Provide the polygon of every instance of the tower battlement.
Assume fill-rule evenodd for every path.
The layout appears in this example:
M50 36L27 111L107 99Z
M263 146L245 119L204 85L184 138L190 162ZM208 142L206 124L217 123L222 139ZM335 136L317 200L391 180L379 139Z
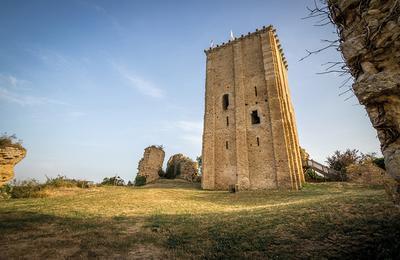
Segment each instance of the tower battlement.
M234 40L230 40L227 42L223 42L220 44L215 45L215 47L211 47L207 49L204 50L207 56L208 54L221 48L223 48L233 44L244 39L252 37L259 35L264 32L271 31L273 34L276 40L278 47L279 51L286 69L288 69L288 64L282 48L275 28L271 25L267 26L264 26L260 29L257 28L254 32L249 32L245 35L243 34L239 37L235 37L235 39Z

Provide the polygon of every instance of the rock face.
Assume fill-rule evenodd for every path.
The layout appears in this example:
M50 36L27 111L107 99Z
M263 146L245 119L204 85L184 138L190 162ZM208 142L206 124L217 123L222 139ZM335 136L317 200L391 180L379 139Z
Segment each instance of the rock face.
M158 146L150 146L146 148L145 149L144 154L142 159L139 161L138 170L139 170L138 175L146 178L146 183L150 183L155 181L159 179L159 172L162 168L163 163L165 155L165 153L162 147Z
M386 179L387 179L386 172L382 169L378 167L371 162L364 162L366 163L355 164L351 165L346 168L346 173L348 181L351 182L367 184L380 185L384 184Z
M24 148L14 147L7 147L3 148L0 148L0 186L2 186L3 185L14 177L14 166L24 158L26 154L26 150Z
M396 0L372 0L368 1L354 0L327 0L332 21L337 25L340 39L340 48L347 65L355 81L353 85L353 90L359 101L366 109L374 128L377 130L382 152L384 156L387 173L393 177L398 183L397 191L400 192L400 72L400 2Z
M194 161L188 157L187 157L182 154L176 154L172 156L171 156L167 163L166 178L179 178L194 182L199 181L198 174L198 166L197 162Z

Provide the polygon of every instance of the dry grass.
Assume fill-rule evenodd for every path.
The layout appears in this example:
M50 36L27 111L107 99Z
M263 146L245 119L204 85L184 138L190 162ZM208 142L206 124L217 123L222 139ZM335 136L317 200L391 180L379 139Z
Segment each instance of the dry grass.
M342 183L329 183L309 184L300 192L282 192L274 191L230 193L213 191L202 191L199 187L183 181L163 180L158 183L139 188L127 187L100 187L59 192L64 195L38 199L24 199L0 201L0 258L85 258L89 257L112 258L280 258L395 258L400 255L399 241L400 235L400 212L388 201L383 189L379 187L371 187Z

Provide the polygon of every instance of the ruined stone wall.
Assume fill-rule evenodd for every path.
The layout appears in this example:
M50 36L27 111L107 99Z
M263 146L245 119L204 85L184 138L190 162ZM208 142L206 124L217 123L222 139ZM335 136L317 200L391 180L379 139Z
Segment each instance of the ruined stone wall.
M0 186L2 186L3 185L14 177L14 166L18 163L24 158L26 154L26 150L22 148L12 147L6 147L4 148L0 148Z
M198 180L198 166L197 162L194 161L188 157L183 155L184 154L176 154L172 156L171 156L167 163L166 176L168 178L178 178L193 182Z
M155 181L159 179L159 172L162 168L165 155L165 154L164 150L160 147L156 146L150 146L146 148L145 149L144 154L142 159L139 161L138 170L139 170L138 175L146 177L146 183L150 183Z
M275 33L271 26L239 38L212 49L206 50L207 57L205 110L203 140L203 166L202 188L207 189L228 189L229 185L235 184L241 189L262 189L279 188L298 189L304 181L294 113L287 82L287 65ZM229 107L224 107L224 95L228 95ZM259 118L259 123L253 121L254 110Z

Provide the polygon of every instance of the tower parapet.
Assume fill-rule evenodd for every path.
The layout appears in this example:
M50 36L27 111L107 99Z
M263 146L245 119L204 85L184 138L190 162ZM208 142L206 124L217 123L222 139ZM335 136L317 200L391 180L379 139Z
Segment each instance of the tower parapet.
M277 42L279 51L286 69L288 69L288 65L282 48L275 28L271 25L267 26L264 26L260 29L257 28L254 32L249 32L245 35L241 34L240 38L236 36L234 40L228 40L228 42L222 42L221 44L217 44L215 47L211 47L203 51L207 54L217 50L231 45L246 38L249 38L263 33L268 31L272 31Z

